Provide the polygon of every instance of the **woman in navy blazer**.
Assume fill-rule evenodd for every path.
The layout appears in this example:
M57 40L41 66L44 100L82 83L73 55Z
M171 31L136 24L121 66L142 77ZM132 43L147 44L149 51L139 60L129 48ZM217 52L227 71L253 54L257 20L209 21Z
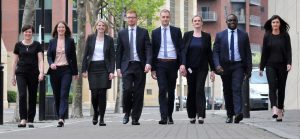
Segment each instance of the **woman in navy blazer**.
M71 36L71 32L70 29L65 22L59 21L56 25L52 34L53 38L50 40L47 55L49 66L48 74L50 74L50 80L53 91L53 93L55 100L56 110L59 120L57 127L64 127L64 122L65 116L67 115L68 101L69 93L72 80L72 75L74 79L78 79L78 72L76 54L76 50L74 40Z
M211 78L214 82L214 69L212 57L211 42L211 38L210 34L203 32L202 29L203 22L202 21L202 16L197 15L192 18L192 22L194 30L185 33L183 39L183 49L181 53L182 59L180 68L180 72L182 75L187 77L188 89L187 104L187 108L188 116L190 119L190 123L194 124L196 121L196 117L197 115L199 125L204 123L206 104L205 92L204 89L206 77L209 69L208 66L209 64L211 72Z
M94 29L96 33L89 35L86 42L85 51L83 58L82 67L82 74L84 78L88 77L89 85L91 92L91 97L92 103L94 110L94 114L92 122L95 126L98 122L98 117L100 114L100 119L99 126L107 126L104 122L104 116L106 108L106 97L107 89L111 88L111 81L114 77L115 61L115 54L113 38L105 34L108 30L108 24L103 20L98 20L95 24Z

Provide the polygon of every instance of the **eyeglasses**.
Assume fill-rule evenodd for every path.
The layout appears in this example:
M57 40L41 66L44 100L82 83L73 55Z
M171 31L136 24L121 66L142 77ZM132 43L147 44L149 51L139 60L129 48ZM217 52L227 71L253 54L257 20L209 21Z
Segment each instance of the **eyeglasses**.
M137 17L125 17L128 19L135 19Z

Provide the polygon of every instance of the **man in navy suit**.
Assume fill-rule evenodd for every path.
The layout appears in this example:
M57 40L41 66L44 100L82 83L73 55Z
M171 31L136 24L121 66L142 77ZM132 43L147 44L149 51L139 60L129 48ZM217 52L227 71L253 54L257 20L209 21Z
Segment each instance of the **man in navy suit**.
M236 15L232 14L227 16L226 22L229 28L223 31L216 34L213 51L213 60L215 65L216 73L220 75L223 83L223 89L225 101L225 105L227 112L227 116L226 123L233 123L233 116L235 116L234 123L239 123L243 118L242 110L243 106L242 93L242 87L243 79L251 77L252 65L252 61L251 52L248 34L245 32L237 29L238 20Z
M118 34L118 42L116 58L116 65L118 76L122 77L123 83L123 111L125 115L123 119L123 124L128 124L130 115L132 116L132 125L140 125L139 120L142 112L144 97L144 91L146 79L146 73L151 72L152 52L148 31L145 29L137 26L137 13L133 10L129 10L126 14L127 21L128 25L128 28L121 30Z
M174 122L172 118L173 108L174 110L175 89L176 85L177 73L179 66L180 60L180 46L182 38L181 30L179 28L175 27L169 25L170 17L170 10L163 9L160 13L161 26L152 31L152 45L153 55L152 70L151 75L153 79L157 80L159 88L159 99L161 118L158 124L173 124Z

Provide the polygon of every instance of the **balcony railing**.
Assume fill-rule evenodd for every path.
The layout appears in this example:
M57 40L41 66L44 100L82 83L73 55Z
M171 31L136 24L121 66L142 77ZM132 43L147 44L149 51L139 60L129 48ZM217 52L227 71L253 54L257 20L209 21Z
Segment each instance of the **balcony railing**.
M261 52L261 45L256 43L250 43L251 51L253 53L257 52Z
M253 5L260 6L261 4L261 0L250 0L250 4Z
M231 0L231 2L246 2L246 0Z
M203 22L216 21L217 21L217 15L215 11L208 11L204 12L200 12L201 17L202 15L203 21Z
M250 15L250 25L255 26L259 26L260 28L261 24L261 21L260 16Z

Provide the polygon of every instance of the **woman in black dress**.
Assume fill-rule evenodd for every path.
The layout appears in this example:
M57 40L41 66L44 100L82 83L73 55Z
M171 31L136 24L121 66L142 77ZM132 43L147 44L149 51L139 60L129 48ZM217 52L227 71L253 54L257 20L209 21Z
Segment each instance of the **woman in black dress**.
M281 122L283 117L284 102L285 94L285 89L288 72L291 70L292 57L290 37L288 33L289 26L279 15L274 15L265 23L264 27L266 31L264 36L263 43L261 59L260 66L260 77L264 69L266 66L266 71L269 87L269 96L271 104L271 107L273 111L273 118L276 118L276 121Z
M115 61L115 52L114 47L113 38L107 35L108 27L107 23L103 20L98 20L95 24L94 31L95 29L95 34L89 35L86 42L85 51L83 58L82 67L82 74L84 78L88 77L89 85L91 92L91 98L94 111L94 114L92 122L95 126L98 122L98 117L100 116L99 126L106 126L104 120L104 116L106 108L106 97L107 89L111 88L111 81L114 77Z
M26 127L26 123L28 123L28 127L33 128L33 123L36 112L36 104L37 92L38 82L42 80L44 76L43 63L43 51L41 46L39 42L33 40L32 36L34 31L33 26L29 25L24 25L22 29L24 39L21 41L16 43L13 53L12 78L12 83L14 87L17 83L19 94L19 110L21 122L18 125L18 127ZM29 102L27 103L27 89L28 91L28 97ZM28 104L28 108L27 105Z

